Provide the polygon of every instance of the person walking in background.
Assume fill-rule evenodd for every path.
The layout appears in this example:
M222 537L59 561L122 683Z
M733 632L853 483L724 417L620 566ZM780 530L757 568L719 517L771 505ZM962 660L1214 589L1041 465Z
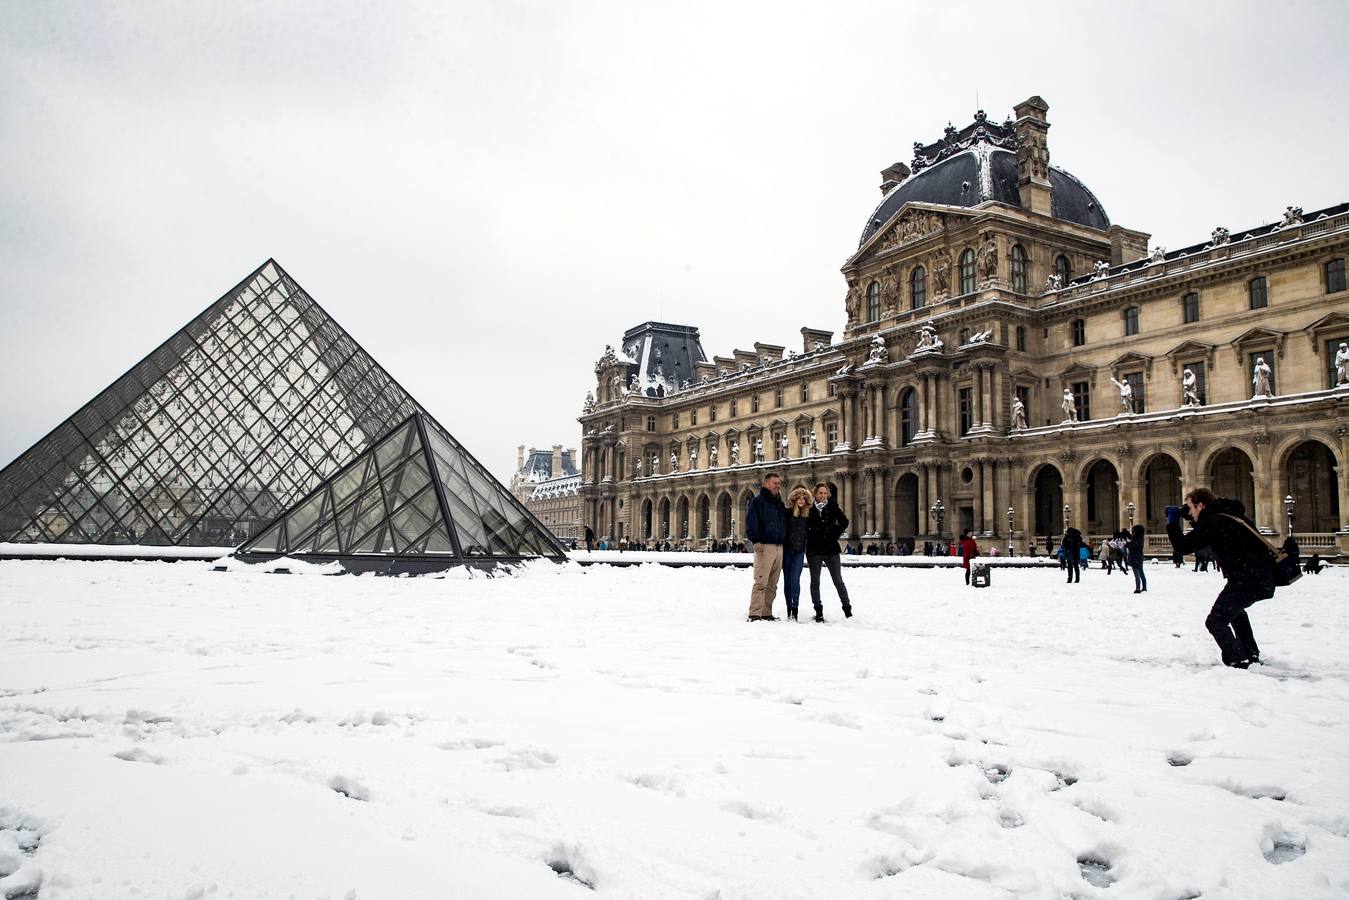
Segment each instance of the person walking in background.
M1135 593L1147 592L1147 583L1144 568L1144 541L1146 530L1142 524L1135 524L1132 529L1131 537L1127 546L1128 563L1133 571L1135 580Z
M960 535L959 546L965 583L968 587L971 582L971 562L978 554L977 544L971 531L967 530Z
M1261 659L1246 609L1256 602L1274 596L1275 586L1272 550L1245 515L1244 505L1237 501L1218 497L1206 488L1195 488L1185 496L1185 507L1166 507L1167 533L1176 554L1186 554L1208 549L1220 563L1226 583L1204 622L1220 649L1224 665L1245 669ZM1183 535L1180 523L1182 517L1193 523L1191 530Z
M807 550L809 515L811 500L810 492L805 487L795 487L788 496L788 514L783 550L783 591L787 606L787 619L799 621L798 615L800 594L800 581Z
M585 526L584 535L585 544L587 552L592 552L595 548L595 534L592 528L589 525Z
M748 504L745 521L747 539L752 543L754 556L753 581L748 621L775 620L772 609L783 564L783 542L785 538L787 512L779 495L781 480L779 473L771 472L765 475L760 491Z
M1080 582L1080 572L1081 554L1084 549L1082 533L1074 527L1069 526L1065 531L1061 544L1067 569L1067 583Z
M814 621L824 622L820 588L821 567L827 568L840 601L844 616L850 618L852 613L849 595L841 575L838 540L846 532L849 522L836 500L836 492L832 484L819 483L815 486L814 501L809 510L807 538L807 562L810 574L810 592L815 614Z

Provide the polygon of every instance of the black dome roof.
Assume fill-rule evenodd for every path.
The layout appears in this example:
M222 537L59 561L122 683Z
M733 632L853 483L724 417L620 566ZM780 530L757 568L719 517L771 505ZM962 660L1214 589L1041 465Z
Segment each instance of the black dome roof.
M868 219L859 241L859 247L908 202L919 202L972 208L990 200L1020 207L1017 158L1013 151L980 141L921 170L888 193ZM1100 230L1108 229L1110 222L1102 206L1090 190L1072 175L1052 165L1049 170L1052 193L1051 215L1055 218Z

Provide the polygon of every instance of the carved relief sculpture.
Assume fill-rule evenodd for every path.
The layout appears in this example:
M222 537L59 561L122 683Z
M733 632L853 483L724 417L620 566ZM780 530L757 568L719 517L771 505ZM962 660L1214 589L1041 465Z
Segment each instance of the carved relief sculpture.
M985 281L993 281L997 276L999 256L997 242L992 232L986 232L977 253L980 270L983 274Z
M950 285L951 265L949 254L943 251L935 256L933 260L934 279L936 288L937 297L944 297L948 295Z
M888 361L888 351L886 347L885 340L879 335L875 335L871 342L867 365L883 363Z
M936 352L941 350L943 346L943 342L938 338L935 330L932 326L925 324L920 326L918 339L914 352Z

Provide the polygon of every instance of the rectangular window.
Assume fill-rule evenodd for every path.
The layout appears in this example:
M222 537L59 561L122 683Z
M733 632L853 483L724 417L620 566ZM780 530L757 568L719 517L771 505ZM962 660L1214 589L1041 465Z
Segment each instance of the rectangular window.
M1202 361L1194 361L1181 364L1182 390L1181 404L1185 402L1183 383L1185 369L1191 370L1195 377L1195 391L1201 405L1208 402L1206 390L1206 364Z
M738 403L737 399L733 398L730 402L730 416L734 419L738 414L737 410L738 408Z
M1136 306L1127 307L1124 313L1125 335L1137 335L1139 332L1139 308Z
M671 422L671 426L672 430L678 429L680 427L680 423L679 412L672 413Z
M798 438L800 451L800 455L804 455L809 445L809 435L810 429L804 426L798 427Z
M958 392L959 406L959 423L961 436L970 432L973 424L972 388L960 388Z
M758 413L760 410L759 394L754 394L751 398L751 409L752 413Z
M1076 407L1078 421L1087 421L1091 419L1090 404L1090 387L1088 382L1076 382L1071 385L1071 390Z
M828 387L828 396L832 398L837 396L837 386L831 382Z
M1081 319L1076 319L1071 321L1071 340L1073 346L1081 346L1085 344L1085 320Z
M1020 352L1026 352L1026 330L1024 326L1017 326L1015 332L1016 351Z
M830 420L826 427L826 451L831 453L838 440L838 427L836 422Z
M1199 293L1193 292L1189 292L1183 296L1183 323L1188 324L1198 322L1200 318Z
M775 390L774 400L775 398L775 408L781 408L784 404L784 390L780 387Z
M1248 283L1249 295L1249 306L1251 310L1266 308L1268 304L1267 279L1262 276L1253 279Z
M1130 386L1132 393L1132 401L1133 413L1143 414L1146 410L1144 377L1142 372L1124 374L1123 381Z
M782 441L785 433L780 431L774 431L771 436L772 438L774 457L776 459L784 459L784 452L782 446Z
M1334 388L1338 385L1336 356L1342 344L1349 345L1349 337L1342 337L1325 341L1325 347L1324 352L1327 376L1326 383L1326 388Z
M1277 392L1277 386L1275 378L1276 373L1274 367L1274 350L1269 350L1249 353L1246 374L1248 385L1248 396L1255 396L1255 370L1257 358L1262 358L1269 369L1267 374L1269 381L1269 394L1274 396Z
M690 424L695 427L698 423L697 408L690 410Z
M653 416L648 416L646 422L646 429L648 432L652 432L656 431L656 418Z
M1326 292L1331 293L1346 291L1346 271L1344 258L1337 258L1326 263L1324 267L1325 271Z
M800 401L805 404L809 399L809 383L802 383L800 386Z
M714 404L709 407L709 422L714 424L717 420L717 406Z

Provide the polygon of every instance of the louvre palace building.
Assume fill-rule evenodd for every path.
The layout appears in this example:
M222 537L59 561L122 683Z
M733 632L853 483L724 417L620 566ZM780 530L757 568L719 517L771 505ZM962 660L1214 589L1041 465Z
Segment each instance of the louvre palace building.
M658 540L700 549L713 539L742 539L745 504L769 470L784 474L784 488L833 481L850 522L852 543L946 540L969 528L985 543L1021 552L1072 525L1095 537L1142 522L1153 553L1167 548L1163 510L1198 485L1241 500L1262 531L1273 537L1295 532L1305 553L1349 552L1343 465L1349 451L1349 339L1349 204L1251 211L1251 218L1274 224L1222 223L1183 249L1150 246L1150 234L1111 221L1101 200L1081 181L1051 163L1047 103L1031 96L1000 124L981 113L930 144L915 143L912 162L883 169L880 204L866 216L858 245L842 266L846 323L842 335L803 326L795 348L764 343L707 358L696 327L650 322L632 328L595 363L596 388L582 412L582 517L603 536Z

